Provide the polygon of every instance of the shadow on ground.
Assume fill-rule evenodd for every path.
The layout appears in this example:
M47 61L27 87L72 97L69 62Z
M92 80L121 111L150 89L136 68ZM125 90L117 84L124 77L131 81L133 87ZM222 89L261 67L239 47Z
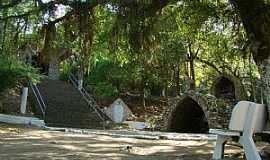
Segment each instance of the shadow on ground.
M52 131L46 131L30 128L23 128L17 129L15 126L4 132L0 130L0 159L7 160L86 160L91 160L96 159L100 160L104 159L109 160L209 160L213 151L213 142L201 141L187 141L165 140L149 140L129 138L105 136L92 134L88 135L67 133ZM238 148L230 146L226 148L226 153L230 155L232 154L237 154L241 152Z

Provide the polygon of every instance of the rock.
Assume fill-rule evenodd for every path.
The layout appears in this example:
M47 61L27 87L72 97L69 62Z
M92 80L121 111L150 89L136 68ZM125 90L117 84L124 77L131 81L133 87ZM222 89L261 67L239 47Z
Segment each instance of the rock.
M119 98L113 102L108 108L104 109L104 110L107 115L107 116L111 118L113 122L117 123L121 123L123 122L132 115L132 113L130 109L128 107L122 100L122 99Z
M48 143L53 144L59 144L55 141L51 141Z
M145 129L147 126L148 125L144 122L129 121L126 121L123 123L128 124L128 125L130 128L139 129L137 130Z
M131 151L133 148L133 146L129 145L123 147L119 150L122 151L131 152Z
M8 89L4 91L0 94L0 113L15 114L20 112L20 89L16 88L11 88L13 89Z

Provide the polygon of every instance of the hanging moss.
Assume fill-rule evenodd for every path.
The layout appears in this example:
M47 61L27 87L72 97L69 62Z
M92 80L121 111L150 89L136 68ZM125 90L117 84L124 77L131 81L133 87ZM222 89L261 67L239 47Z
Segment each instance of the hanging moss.
M120 40L122 35L128 35L128 41L132 48L135 53L144 53L153 51L157 47L154 36L155 29L154 25L155 25L157 16L160 10L159 5L155 6L156 2L151 0L149 1L133 1L129 4L123 4L119 6L116 19L113 27L111 31L111 42L112 47L110 48L115 48L117 45L117 41Z

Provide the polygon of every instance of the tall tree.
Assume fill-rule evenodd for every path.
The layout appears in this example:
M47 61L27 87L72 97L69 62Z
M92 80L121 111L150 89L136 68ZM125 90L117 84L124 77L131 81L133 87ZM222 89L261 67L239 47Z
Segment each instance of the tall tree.
M268 107L270 106L270 26L270 2L263 0L230 0L230 1L238 12L241 18L249 39L250 40L251 50L253 57L258 67L260 72L263 90L264 100ZM268 108L268 112L270 112L270 109Z

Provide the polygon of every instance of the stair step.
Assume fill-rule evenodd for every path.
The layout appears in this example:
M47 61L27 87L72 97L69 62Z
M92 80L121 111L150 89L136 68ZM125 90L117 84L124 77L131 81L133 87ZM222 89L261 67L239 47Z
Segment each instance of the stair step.
M63 123L56 122L52 123L46 123L46 126L61 127L67 127L82 128L92 128L96 129L99 128L103 128L103 123L87 123L89 124L85 123L77 124L74 126L74 124L70 123L69 124Z
M44 80L38 86L42 96L44 97L44 100L47 105L46 112L45 120L47 125L52 125L74 127L94 128L99 127L103 127L102 122L98 115L93 108L89 107L87 103L80 94L78 90L69 83L55 80Z

